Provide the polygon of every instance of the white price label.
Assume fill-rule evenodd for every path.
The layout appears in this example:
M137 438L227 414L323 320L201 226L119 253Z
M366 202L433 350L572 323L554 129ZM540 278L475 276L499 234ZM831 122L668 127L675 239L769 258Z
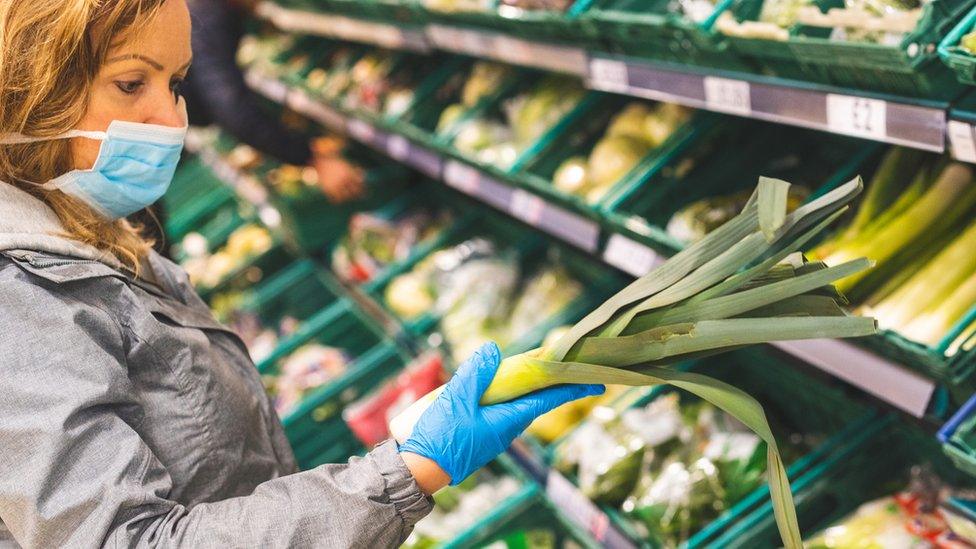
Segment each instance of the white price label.
M530 43L516 38L502 35L495 38L494 48L497 56L508 62L519 64L531 64L538 61L539 57Z
M375 128L370 124L358 119L350 119L347 125L347 130L350 135L361 142L371 144L375 136Z
M663 257L648 246L641 244L619 234L613 234L609 239L603 257L605 262L622 270L636 277L644 276L653 268L664 261Z
M406 138L400 135L394 134L395 135L390 135L387 141L387 153L393 158L399 161L403 161L407 159L410 153L410 143Z
M751 115L751 107L750 84L745 81L709 76L703 78L706 106L711 110L746 116Z
M470 195L478 195L480 174L475 168L457 161L451 160L445 165L443 179L450 186L460 191Z
M542 199L535 195L520 189L517 189L513 192L509 208L510 213L515 217L531 225L538 225L542 218L543 213L545 209L545 203Z
M976 163L976 143L974 139L973 127L969 124L964 122L953 120L948 121L948 135L951 147L953 157L959 160L972 163Z
M590 60L589 69L589 80L591 85L597 89L609 91L627 91L629 88L629 76L627 67L624 62L610 59L598 58L594 58Z
M833 131L844 134L875 139L883 139L887 136L886 117L886 102L882 100L832 94L827 94L826 99L828 127Z
M496 54L495 49L494 40L487 34L477 31L471 31L463 30L459 32L460 46L463 51L480 56L491 56Z

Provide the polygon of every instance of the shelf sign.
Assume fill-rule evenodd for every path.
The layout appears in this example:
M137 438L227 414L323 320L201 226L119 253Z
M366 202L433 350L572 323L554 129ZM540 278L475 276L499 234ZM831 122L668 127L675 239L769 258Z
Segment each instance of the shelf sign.
M537 196L521 189L514 189L509 207L510 214L530 225L537 226L542 219L543 213L545 209L545 202Z
M773 345L828 373L853 385L919 418L925 415L936 388L935 382L917 373L846 341L833 339L817 339L811 340L774 342Z
M976 143L974 139L973 127L969 124L964 122L953 120L948 121L948 135L953 157L964 162L976 163Z
M752 114L750 88L749 82L711 76L704 76L703 81L706 105L708 109L716 111L745 116Z
M665 260L662 256L649 247L619 234L612 234L609 239L603 257L605 262L633 276L638 277L645 275L653 268Z
M372 144L375 136L375 128L370 124L358 119L352 119L348 121L347 130L350 135L362 143Z
M387 153L396 160L401 161L405 161L409 157L411 148L408 140L400 134L393 134L389 136L386 145Z
M477 196L479 188L479 181L480 175L477 169L458 161L450 160L444 166L443 180L450 186L468 195Z
M882 100L834 94L826 94L827 124L830 130L842 134L879 140L884 140L887 136L887 103Z
M603 58L591 58L589 65L589 83L597 89L614 92L626 93L630 87L628 70L627 66L624 62L616 60Z
M590 500L586 497L568 480L556 471L550 471L546 480L546 493L553 502L574 522L590 533L596 541L602 542L606 539L609 528L609 518Z

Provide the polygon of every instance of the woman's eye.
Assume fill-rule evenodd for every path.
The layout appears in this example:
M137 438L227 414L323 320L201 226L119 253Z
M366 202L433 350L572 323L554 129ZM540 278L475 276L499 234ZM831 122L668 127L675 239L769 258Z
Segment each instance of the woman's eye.
M178 99L181 95L180 90L181 86L183 83L183 79L173 80L170 84L170 89L174 96Z
M131 95L137 92L144 84L142 81L116 81L115 84L122 92L126 94Z

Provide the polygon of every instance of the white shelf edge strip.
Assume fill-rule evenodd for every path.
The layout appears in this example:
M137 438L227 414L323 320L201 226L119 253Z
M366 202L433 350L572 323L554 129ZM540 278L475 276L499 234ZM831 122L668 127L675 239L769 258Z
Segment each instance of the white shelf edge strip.
M595 55L580 47L531 41L486 29L469 29L434 23L412 30L401 29L392 24L367 21L341 15L333 15L282 7L270 0L258 4L257 15L273 23L282 30L318 35L394 48L426 52L433 46L439 49L521 65L589 77L588 84L595 89L678 103L697 108L755 118L776 123L829 131L937 152L949 150L957 160L976 163L976 158L967 148L954 145L953 136L946 123L948 116L946 110L862 97L855 94L839 95L737 79L688 73L678 70L666 70L681 77L700 78L705 90L701 96L603 81L592 76L592 62L606 57ZM788 93L821 95L826 106L790 108L786 113L771 111L763 101L749 100L750 95L770 95ZM827 108L826 120L807 120L809 113ZM865 116L830 117L828 113L849 110ZM924 121L926 114L931 115L931 120ZM924 122L921 126L911 126L916 122Z
M935 382L921 375L889 361L873 353L841 340L824 339L778 342L771 344L840 379L844 380L916 417L920 418L924 416L936 388Z

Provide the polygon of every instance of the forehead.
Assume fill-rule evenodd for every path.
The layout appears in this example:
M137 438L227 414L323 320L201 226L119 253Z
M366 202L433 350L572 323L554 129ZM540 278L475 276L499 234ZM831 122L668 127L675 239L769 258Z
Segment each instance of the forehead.
M180 66L190 57L190 34L191 26L190 17L185 0L166 0L153 16L146 20L138 23L110 46L108 58L129 55L140 55L151 56L162 62L166 60L176 60Z

